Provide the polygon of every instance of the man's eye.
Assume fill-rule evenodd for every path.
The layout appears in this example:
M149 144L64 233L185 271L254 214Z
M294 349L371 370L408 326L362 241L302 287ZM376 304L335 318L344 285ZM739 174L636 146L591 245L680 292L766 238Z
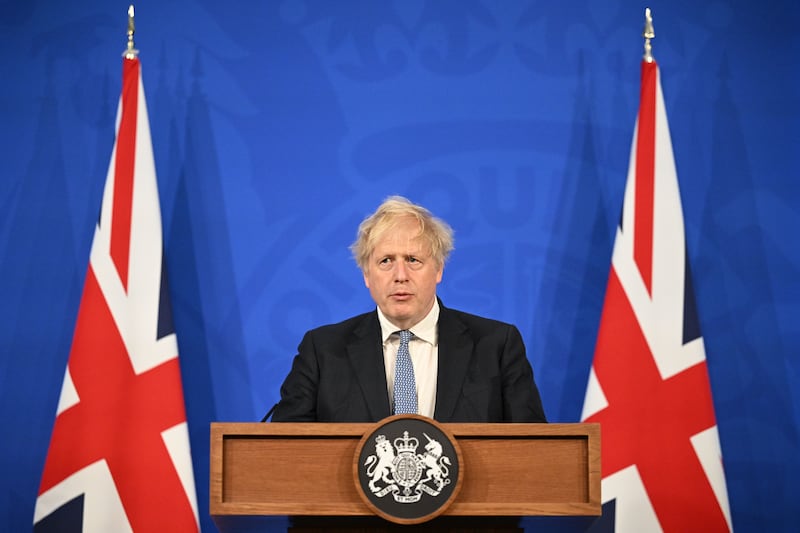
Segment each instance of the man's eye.
M418 270L422 268L423 266L423 262L417 258L412 256L407 259L407 263L409 267L413 270Z

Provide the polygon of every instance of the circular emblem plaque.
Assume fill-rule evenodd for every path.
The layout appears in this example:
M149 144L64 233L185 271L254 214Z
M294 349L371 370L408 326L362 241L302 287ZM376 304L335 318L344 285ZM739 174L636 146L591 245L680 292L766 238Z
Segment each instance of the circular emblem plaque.
M455 498L461 486L462 470L461 453L456 441L439 423L429 418L418 415L398 415L381 420L375 428L365 434L357 446L354 464L354 476L358 492L367 505L378 515L389 521L401 524L416 524L431 520L443 512Z

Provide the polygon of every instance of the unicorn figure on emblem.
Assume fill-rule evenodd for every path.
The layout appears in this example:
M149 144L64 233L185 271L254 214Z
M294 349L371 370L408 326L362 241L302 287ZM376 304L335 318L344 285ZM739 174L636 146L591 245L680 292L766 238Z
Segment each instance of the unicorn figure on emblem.
M452 464L449 458L442 455L443 449L441 444L437 441L430 438L427 434L423 433L428 442L425 446L423 454L417 456L423 464L425 469L425 476L419 483L420 486L425 484L432 479L436 486L435 494L438 494L445 485L450 483L448 466Z

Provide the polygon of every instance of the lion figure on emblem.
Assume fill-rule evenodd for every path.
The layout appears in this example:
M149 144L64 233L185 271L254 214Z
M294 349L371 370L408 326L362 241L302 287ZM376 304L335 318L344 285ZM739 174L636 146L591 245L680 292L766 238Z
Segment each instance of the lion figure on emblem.
M395 458L395 453L391 443L384 435L379 435L376 439L376 443L375 447L376 455L372 455L367 458L365 462L366 470L367 475L371 478L369 485L370 489L375 493L382 489L375 484L380 480L388 484L394 484L389 476L393 470L393 462Z

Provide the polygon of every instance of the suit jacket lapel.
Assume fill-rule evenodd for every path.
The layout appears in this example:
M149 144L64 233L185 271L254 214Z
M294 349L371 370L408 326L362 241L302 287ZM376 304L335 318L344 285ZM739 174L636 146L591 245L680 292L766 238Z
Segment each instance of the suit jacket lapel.
M348 356L355 371L357 380L361 388L371 417L376 421L391 415L382 348L382 343L380 326L376 312L367 314L362 324L355 328L353 336L347 347Z
M457 402L459 398L473 351L474 344L467 332L467 327L449 310L440 304L440 312L438 326L438 369L435 419L441 422L446 422L450 421Z

